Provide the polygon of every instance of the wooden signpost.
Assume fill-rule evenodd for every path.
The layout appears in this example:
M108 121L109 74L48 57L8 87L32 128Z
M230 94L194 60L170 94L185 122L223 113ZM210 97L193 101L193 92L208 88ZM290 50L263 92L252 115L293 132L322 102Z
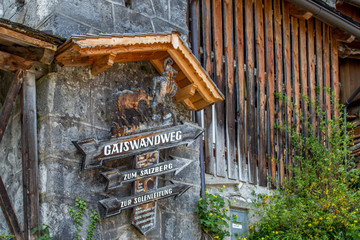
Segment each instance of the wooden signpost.
M85 170L102 167L103 161L113 160L136 155L152 151L164 149L186 144L191 144L198 136L202 134L203 130L202 128L194 124L187 122L171 127L122 137L114 138L100 142L93 138L72 142L84 156L82 169Z
M141 169L134 169L121 172L117 169L110 171L105 172L101 174L109 181L107 185L106 190L110 190L115 189L119 187L124 183L131 182L145 178L155 176L161 175L173 172L175 176L186 167L193 161L188 159L176 157L175 156L174 160L170 160L157 164L145 167Z
M192 160L176 157L172 157L172 159L159 163L159 151L163 149L171 148L176 146L193 143L203 132L202 128L194 124L187 122L176 125L174 119L173 126L154 129L139 133L123 136L123 129L115 129L118 137L114 137L107 140L99 141L93 138L76 141L72 142L83 155L83 159L82 170L88 170L102 167L103 161L116 160L127 157L134 156L134 169L122 171L116 169L101 173L108 180L106 190L112 190L118 188L123 184L133 182L132 195L127 197L120 198L112 197L98 201L105 209L105 217L109 217L115 215L120 214L122 210L129 208L133 208L132 217L132 223L143 235L156 227L157 211L157 200L181 195L191 187L186 184L177 183L158 188L158 176L170 173L177 174L190 164ZM121 121L125 127L131 129L131 123L126 116L126 113L129 108L133 108L139 115L137 119L138 122L148 122L149 120L138 106L141 101L150 106L149 110L155 113L159 106L164 110L166 103L166 96L174 96L177 88L173 81L177 72L171 66L173 62L170 58L164 61L164 71L163 76L153 78L154 83L153 96L148 96L145 91L140 89L132 91L127 90L118 92L117 99L115 104L119 113ZM166 117L160 115L159 118Z
M159 163L159 150L186 144L191 144L195 139L201 135L203 129L198 126L191 123L186 122L179 125L151 131L139 133L132 135L114 138L108 140L98 141L93 138L73 142L83 155L84 155L82 169L87 170L101 167L104 160L115 160L131 156L134 156L134 169L123 171L116 169L101 173L108 180L106 190L111 190L119 187L123 184L133 182L133 190L131 196L122 198L109 198L98 201L105 209L105 217L113 216L121 213L122 209L133 208L132 219L132 223L143 235L156 227L157 205L157 200L180 195L191 187L188 185L178 183L158 188L158 176L161 175L171 173L177 174L190 164L192 160L176 157L174 157L170 160Z

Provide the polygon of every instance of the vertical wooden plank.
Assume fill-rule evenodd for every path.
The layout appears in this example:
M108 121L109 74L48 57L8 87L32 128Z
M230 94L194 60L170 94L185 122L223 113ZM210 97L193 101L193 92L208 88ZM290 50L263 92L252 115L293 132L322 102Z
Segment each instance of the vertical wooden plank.
M283 80L282 63L283 65L282 46L283 47L281 33L282 35L282 23L281 4L280 0L275 0L274 3L275 25L274 23L275 33L275 60L276 82L276 89L278 93L283 94L283 86L282 84ZM285 176L284 156L283 151L283 139L284 135L282 130L278 129L277 132L277 158L279 162L279 172L280 184L282 187ZM278 100L277 101L277 121L278 125L283 126L283 114L284 116L283 107L283 102Z
M301 113L300 112L300 88L299 67L299 34L298 23L298 19L294 17L291 17L292 27L292 65L293 77L292 82L293 80L294 98L295 109L294 119L293 119L296 124L296 132L299 133L300 131L300 120L297 114Z
M262 0L255 0L255 8L256 30L256 41L257 63L257 70L259 87L259 101L258 105L259 109L259 117L258 115L259 123L259 142L258 149L259 147L258 166L258 170L259 186L267 186L267 172L266 159L265 124L265 107L266 95L265 88L266 84L265 77L265 67L264 34L263 9Z
M301 92L302 95L304 95L308 96L308 75L307 77L308 71L308 65L307 50L306 52L307 46L307 37L306 39L307 34L306 23L304 19L300 19L299 22L299 33L300 39L299 44L300 64L301 68L300 72ZM305 120L308 116L308 105L304 98L301 96L302 114ZM308 127L303 127L303 133L306 137L308 135L307 133Z
M311 105L309 106L310 108L310 121L313 129L313 133L315 133L316 129L316 117L314 104L316 100L316 80L315 75L316 77L315 70L315 45L314 24L314 18L310 18L308 21L307 29L308 27L307 34L308 34L307 39L308 49L307 47L308 57L308 68L309 86Z
M215 174L215 160L213 152L213 130L214 126L213 119L213 110L212 105L204 109L204 118L205 140L205 172L211 174ZM211 11L210 0L203 0L203 21L202 19L204 25L203 30L203 37L204 59L203 64L210 77L211 75L211 42L210 44L211 38Z
M323 102L324 104L323 97L323 65L322 48L323 50L322 43L322 22L316 19L315 21L316 41L316 70L317 90L317 98L319 102L319 105L323 111ZM319 131L319 129L317 129L319 136L321 135ZM317 123L321 120L317 119Z
M236 97L234 93L235 86L234 85L234 70L233 66L234 62L233 37L233 17L232 0L224 0L224 5L225 37L225 69L226 89L226 135L227 155L228 177L232 179L238 179L238 166L236 160L236 153L235 116L235 107Z
M249 182L255 184L257 183L256 168L257 163L256 160L256 148L257 140L255 137L256 128L255 119L255 89L254 66L254 33L253 10L253 0L245 0L245 14L246 48L246 70L247 86L246 90L247 96L247 126L248 148L248 153L249 171L250 175L249 178Z
M324 62L324 68L325 88L329 88L331 87L330 82L330 57L329 50L330 46L329 31L329 26L325 24L323 24L323 30L324 32L323 37L324 41L323 42ZM325 97L325 103L326 119L327 123L331 118L331 103L330 94L326 91L324 91ZM330 126L329 129L330 131Z
M338 102L340 97L339 82L339 73L338 68L339 70L338 55L338 47L336 39L332 34L331 43L331 57L332 61L331 68L333 80L333 89L335 97L335 103L337 103ZM339 117L339 114L337 104L334 104L334 111L335 117Z
M270 142L267 143L270 145L270 157L272 184L274 186L276 186L276 177L275 144L275 136L274 125L275 121L274 116L275 118L275 102L274 98L275 86L275 78L274 73L275 69L274 62L274 44L273 21L273 10L272 1L264 1L265 10L266 36L267 36L266 43L267 48L266 53L266 58L267 66L266 70L267 74L268 98L269 123L270 135Z
M290 25L289 6L288 2L284 1L283 2L283 33L284 61L285 59L284 66L284 76L285 92L289 101L291 100L291 92L292 88L291 83L291 72L290 65L291 61L290 52ZM291 141L290 137L291 137L289 133L288 133L286 134L285 135L285 140L286 164L288 168L290 160ZM285 125L287 126L291 126L292 122L291 120L292 112L291 108L290 108L289 104L285 103L285 109L286 107L285 116L286 120Z
M238 0L235 7L236 23L236 48L237 72L238 94L238 130L237 134L238 140L238 145L239 167L239 179L243 181L248 181L248 170L246 162L246 154L247 152L245 146L246 141L245 120L245 86L244 63L244 58L243 60L244 52L244 44L243 13L243 0Z
M31 72L27 71L24 76L24 80L21 93L21 107L22 139L22 155L23 187L24 209L24 231L25 239L33 239L32 229L38 226L39 222L39 202L38 179L38 162L37 139L36 104L36 91L35 74Z
M213 28L214 36L215 64L215 81L218 87L221 92L225 92L225 82L223 78L223 43L222 12L222 6L221 1L213 0ZM225 106L224 101L216 104L216 141L216 161L217 175L224 177L226 176L227 168L225 153L225 115Z

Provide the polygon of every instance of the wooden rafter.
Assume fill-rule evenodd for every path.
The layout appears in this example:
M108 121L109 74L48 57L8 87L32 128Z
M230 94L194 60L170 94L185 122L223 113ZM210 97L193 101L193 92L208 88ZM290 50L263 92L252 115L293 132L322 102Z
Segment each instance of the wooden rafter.
M74 37L59 48L56 54L56 62L63 66L91 66L93 75L99 74L109 68L115 63L120 62L143 61L150 61L159 73L163 72L163 61L170 56L174 61L173 67L178 73L174 81L178 88L178 93L174 99L181 102L191 110L199 110L214 103L224 100L223 94L219 91L206 72L181 39L177 31L170 34L155 34L132 36L86 36ZM198 99L194 100L195 94Z
M4 52L1 52L0 50L0 69L11 72L15 72L20 69L26 69L26 70L31 68L33 64L33 61L30 61L18 56Z

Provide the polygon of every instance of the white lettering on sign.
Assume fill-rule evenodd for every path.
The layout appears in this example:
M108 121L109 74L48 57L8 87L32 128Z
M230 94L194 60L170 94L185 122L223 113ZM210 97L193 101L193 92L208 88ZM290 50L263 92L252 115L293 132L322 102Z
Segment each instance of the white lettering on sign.
M165 171L173 169L173 164L171 163L167 164L159 166L158 166L143 170L140 171L140 177L141 177ZM126 180L125 178L124 180Z
M105 145L104 150L103 152L105 156L116 154L133 150L137 150L143 148L154 146L171 142L181 141L182 137L182 132L180 131L172 131L174 132L170 132L149 137L137 139L129 141L116 143L115 144Z
M232 227L236 229L242 229L242 225L240 224L232 223Z

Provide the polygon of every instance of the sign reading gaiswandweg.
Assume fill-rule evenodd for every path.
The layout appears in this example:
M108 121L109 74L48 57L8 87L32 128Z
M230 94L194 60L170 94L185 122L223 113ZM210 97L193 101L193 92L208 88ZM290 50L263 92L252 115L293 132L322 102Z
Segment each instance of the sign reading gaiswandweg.
M190 144L202 133L203 129L195 124L185 122L185 123L175 126L148 132L145 132L123 137L113 138L109 140L99 141L93 138L73 142L80 152L84 155L82 168L85 170L102 167L103 161L113 160L136 155L156 150L159 150L173 147L185 144Z
M173 147L185 144L190 144L203 133L203 129L196 125L191 123L186 122L175 126L143 132L127 136L120 137L99 141L93 138L73 142L74 144L83 155L83 160L82 169L87 170L101 167L104 161L111 160L115 160L131 156L134 156L134 163L135 169L126 170L126 171L115 169L101 173L107 180L106 190L116 189L126 183L133 183L133 195L121 198L112 197L98 201L105 209L105 217L109 217L115 215L120 214L122 210L129 208L133 208L132 219L132 223L143 235L156 227L156 212L158 200L175 196L179 196L189 189L189 185L181 183L176 183L159 188L157 186L158 179L157 176L169 173L177 174L190 164L193 160L177 157L172 157L169 160L159 163L159 150Z

